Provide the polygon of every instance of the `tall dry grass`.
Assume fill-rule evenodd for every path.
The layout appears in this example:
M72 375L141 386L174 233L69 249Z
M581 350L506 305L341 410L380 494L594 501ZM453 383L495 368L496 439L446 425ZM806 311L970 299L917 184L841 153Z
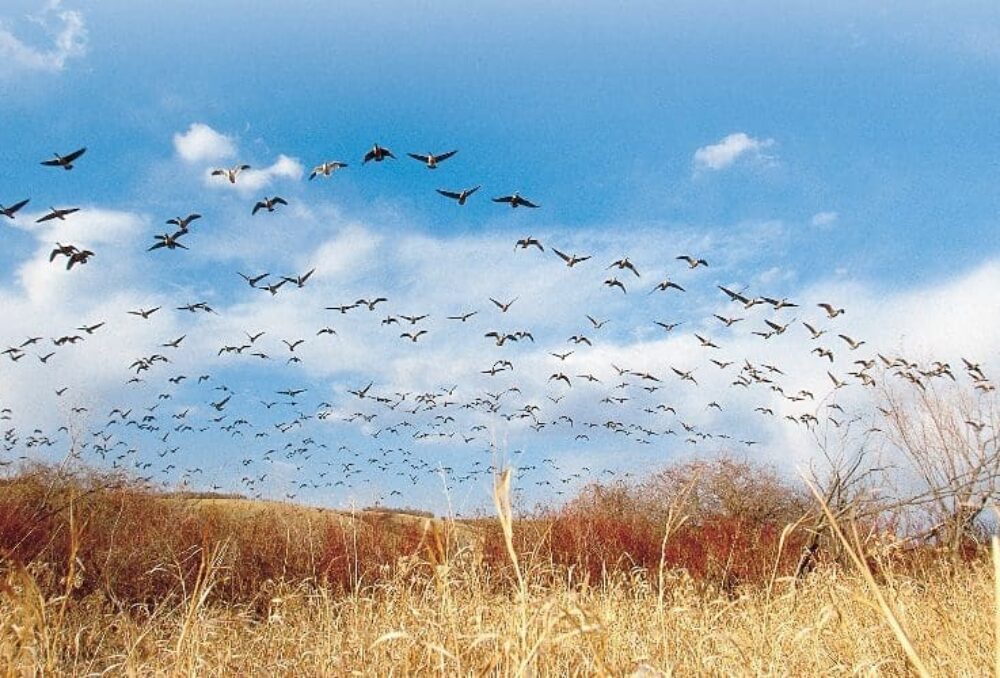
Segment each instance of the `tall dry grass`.
M957 565L948 559L925 558L906 565L846 524L835 523L850 564L825 563L801 580L786 576L778 564L791 543L786 529L760 559L770 564L764 580L732 584L722 579L697 577L668 559L670 540L687 528L683 496L666 509L653 566L604 567L599 577L576 563L556 562L549 551L518 541L524 526L514 518L510 503L510 475L504 472L497 480L495 536L502 542L503 561L493 561L480 543L467 537L470 527L452 522L423 522L417 540L391 552L394 559L378 562L378 552L363 544L374 534L337 534L373 561L348 568L347 586L333 585L293 569L289 575L260 582L253 598L243 597L230 580L252 581L241 568L240 532L213 533L176 564L167 557L153 567L167 572L157 585L167 587L151 602L110 597L105 586L87 584L96 572L87 547L88 534L98 535L82 501L71 500L61 522L65 548L46 552L70 559L60 567L39 557L25 561L6 553L0 574L0 662L9 674L250 675L673 675L796 675L869 674L978 675L989 673L997 662L996 561L983 553ZM287 523L303 521L305 514L284 514Z

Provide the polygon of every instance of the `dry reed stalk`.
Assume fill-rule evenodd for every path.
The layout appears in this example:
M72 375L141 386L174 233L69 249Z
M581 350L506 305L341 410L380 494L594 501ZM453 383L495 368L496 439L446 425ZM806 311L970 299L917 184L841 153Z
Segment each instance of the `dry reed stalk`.
M932 676L925 664L913 645L909 635L892 606L886 599L876 581L867 563L863 557L863 548L858 539L857 531L853 529L854 545L844 534L839 524L819 490L809 479L805 478L806 483L816 499L820 504L834 532L843 545L851 560L863 577L876 601L879 608L917 673L924 677Z

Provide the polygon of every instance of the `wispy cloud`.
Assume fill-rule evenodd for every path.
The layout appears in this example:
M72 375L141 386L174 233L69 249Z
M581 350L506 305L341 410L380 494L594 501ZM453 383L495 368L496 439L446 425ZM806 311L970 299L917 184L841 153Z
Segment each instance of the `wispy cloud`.
M823 211L813 215L810 220L811 225L815 227L830 227L836 222L839 216L837 212L833 211Z
M232 158L236 153L236 145L232 138L215 130L207 124L196 122L191 124L187 131L175 133L173 137L173 142L176 153L184 161L191 164L217 161Z
M81 58L86 54L88 46L88 33L83 15L80 11L63 9L60 0L50 0L39 13L28 17L29 21L39 26L50 39L50 43L46 45L31 44L17 35L7 22L0 20L0 75L24 71L47 72L58 72L64 69L69 60Z
M696 170L721 170L730 166L742 157L765 158L761 151L775 144L773 139L757 139L743 132L730 134L716 143L699 148L694 152L693 160Z

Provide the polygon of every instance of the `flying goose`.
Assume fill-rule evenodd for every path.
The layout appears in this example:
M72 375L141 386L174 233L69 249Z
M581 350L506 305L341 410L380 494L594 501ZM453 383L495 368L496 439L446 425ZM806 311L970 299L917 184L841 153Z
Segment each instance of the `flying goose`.
M384 297L378 297L370 301L363 298L358 300L354 304L354 306L363 305L367 306L370 311L374 311L377 304L382 302L386 302L389 300Z
M470 318L478 313L478 311L471 311L459 315L453 316L447 316L446 319L451 320L457 320L463 322L467 321Z
M472 188L459 191L452 191L441 189L436 189L436 192L443 196L457 201L460 206L465 204L468 198L482 187L478 185Z
M665 291L671 288L677 289L682 292L687 291L682 286L668 279L665 279L653 288L650 293L657 291Z
M141 309L134 311L129 311L126 313L140 317L145 320L148 320L150 316L162 307L158 306L151 309Z
M330 177L336 170L348 167L348 164L338 161L327 161L314 167L308 178L311 182L316 176Z
M515 297L509 301L505 303L503 303L491 297L489 300L495 305L497 306L502 313L506 313L509 309L518 299L518 297Z
M176 225L178 229L185 232L188 231L190 224L195 220L200 219L202 215L196 213L192 213L185 217L175 217L164 222L170 225Z
M718 349L720 347L714 343L709 339L695 333L694 335L699 341L702 347L710 348L714 348Z
M716 314L712 315L721 322L727 327L730 327L737 322L744 320L744 318L730 317L726 317Z
M867 342L864 341L857 341L848 336L843 334L840 334L837 336L847 343L851 350L855 350Z
M307 272L307 273L293 277L283 276L282 279L290 283L295 284L298 288L302 288L315 271L317 269L313 268Z
M424 155L409 153L406 155L425 164L428 169L436 169L439 163L450 158L456 154L458 150L454 150L437 155L429 154Z
M175 249L177 248L188 249L185 245L179 242L179 238L188 232L185 230L180 230L172 234L165 234L153 236L158 241L146 250L150 251L161 248Z
M219 168L212 171L210 176L223 176L228 180L230 184L235 184L239 174L244 171L250 169L250 165L247 164L235 165L231 168Z
M511 195L504 196L493 198L492 201L498 203L506 203L510 204L511 208L516 208L520 206L531 208L538 208L538 205L522 197L516 192Z
M686 261L691 269L697 268L699 265L708 266L708 262L704 259L700 259L693 257L690 255L685 254L676 257L677 260L681 260Z
M42 161L41 164L46 166L61 167L66 171L73 169L74 165L73 163L85 153L87 149L83 147L64 156L55 153L53 159Z
M802 323L810 333L813 340L819 339L822 335L826 333L826 330L818 330L808 323L803 321Z
M624 257L612 263L608 266L608 270L615 267L621 270L627 269L632 271L636 277L641 277L638 271L629 259L628 257Z
M540 241L531 236L518 240L515 244L515 248L526 249L532 246L537 247L540 251L544 251L544 248Z
M563 260L566 262L567 267L571 268L577 264L586 261L592 257L589 255L580 257L575 254L571 256L564 253L552 247L552 251Z
M270 212L274 212L276 205L287 205L288 203L282 198L278 196L275 196L270 198L266 197L260 201L256 202L252 210L252 215L255 215L259 210L264 209Z
M798 304L793 303L784 298L780 299L780 300L768 297L761 297L761 300L772 305L775 311L780 310L783 308L789 308L798 307Z
M828 303L820 303L816 305L825 310L828 316L828 318L832 319L846 312L843 308L836 308Z
M363 159L363 164L373 160L376 162L382 162L384 159L389 158L395 159L395 157L391 151L387 148L382 147L377 144L375 144L372 149L366 153Z
M23 207L30 202L30 199L26 199L9 206L0 205L0 214L11 219L15 219L15 214Z
M50 213L38 218L35 223L42 223L54 219L65 220L65 217L78 211L81 208L64 208L58 209L50 206Z
M628 293L623 283L613 276L612 278L607 279L602 283L610 288L617 287L621 289L623 293Z

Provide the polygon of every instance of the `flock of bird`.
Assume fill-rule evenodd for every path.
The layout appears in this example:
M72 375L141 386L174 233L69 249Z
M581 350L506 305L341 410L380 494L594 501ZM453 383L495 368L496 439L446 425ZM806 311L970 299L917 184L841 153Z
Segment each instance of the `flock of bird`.
M477 299L441 320L467 333L467 342L482 342L482 364L462 381L430 390L383 386L372 378L329 399L310 398L311 385L289 387L270 393L233 388L211 373L185 374L172 369L188 335L167 338L118 366L130 391L129 399L100 408L75 404L69 412L87 425L81 434L69 423L53 432L34 427L0 400L0 421L4 423L0 465L8 466L41 450L72 444L72 453L90 462L125 470L152 484L274 497L276 475L281 496L292 501L308 490L310 498L370 488L375 501L407 501L401 488L440 474L461 485L489 477L499 438L506 436L522 475L542 491L563 495L587 482L625 475L613 456L600 462L568 463L552 450L582 449L603 435L602 450L635 445L666 447L672 438L682 445L746 450L760 442L717 421L706 426L704 413L730 408L726 392L702 396L695 411L675 403L677 388L701 388L700 368L724 374L731 390L761 394L751 415L779 420L774 398L799 409L783 414L787 425L809 429L821 426L847 427L863 420L838 401L843 389L870 389L884 375L924 390L932 379L966 379L978 395L996 390L983 365L962 357L961 374L946 360L920 364L905 357L880 353L844 328L846 309L827 301L802 304L785 298L699 281L710 262L696 254L678 253L673 261L688 277L645 282L639 265L626 255L598 265L595 253L568 253L529 234L513 243L514 256L549 256L569 269L600 267L603 286L617 294L680 295L692 284L713 289L727 308L706 318L649 322L671 338L682 324L693 325L689 340L705 352L700 364L677 366L665 355L654 355L662 370L610 363L597 370L584 358L600 344L609 320L579 309L581 329L568 338L540 336L532 328L498 329L496 324L517 316L519 297ZM207 301L121 310L121 317L83 323L60 336L1 337L5 369L59 369L57 362L79 342L99 341L109 327L122 322L148 322L158 313L219 314ZM824 393L795 384L800 375L788 374L778 359L764 362L728 352L726 339L747 328L745 334L765 342L796 333L825 373L829 384ZM402 313L387 296L376 294L322 307L338 316L393 311L364 321L410 345L422 344L441 327L429 312ZM324 324L312 337L289 337L267 346L273 328L249 328L235 341L223 341L212 360L243 356L285 366L304 362L297 349L310 341L335 340L351 329ZM304 288L318 270L279 275L237 272L247 287L276 296L284 289ZM165 220L170 230L153 236L148 252L181 250L202 214L195 212ZM517 346L537 345L548 347L542 358L552 367L540 390L519 379ZM66 272L100 257L85 244L56 242L48 261L64 256ZM469 450L448 463L432 463L426 444L433 442ZM84 163L85 147L41 163L67 172ZM332 159L316 165L306 179L330 178L350 165ZM286 199L273 194L254 202L251 217L289 206ZM235 186L250 164L212 170L212 179ZM491 198L512 208L539 209L539 204L515 192ZM463 207L482 186L461 189L437 189L437 193ZM458 153L406 154L432 171ZM364 154L361 165L396 160L391 149L376 144ZM229 457L207 461L220 436L239 440ZM68 220L81 208L52 208L35 221ZM987 422L969 420L969 436L997 439ZM0 206L1 216L15 221L30 199ZM55 399L69 398L87 385L70 383L55 390ZM545 436L544 453L525 453L532 436ZM346 425L362 443L347 444ZM774 353L799 349L784 345Z

